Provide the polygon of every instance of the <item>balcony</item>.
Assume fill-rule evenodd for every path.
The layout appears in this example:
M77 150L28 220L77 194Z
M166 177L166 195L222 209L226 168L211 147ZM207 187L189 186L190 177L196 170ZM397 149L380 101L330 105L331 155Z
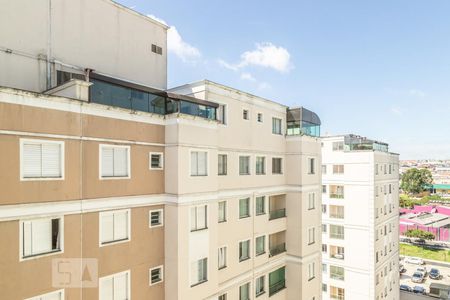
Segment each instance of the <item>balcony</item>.
M330 188L329 197L335 199L343 199L344 197L344 186L332 185L330 185Z
M282 231L277 233L269 235L269 257L273 257L282 253L286 252L285 231Z
M345 300L345 290L343 288L339 288L332 286L330 286L330 299L337 300Z
M343 260L345 256L344 251L344 247L334 246L330 246L330 258L339 259L339 260Z
M286 287L285 276L285 267L282 267L270 273L269 274L269 297L270 297L275 294L282 290Z
M269 220L272 220L281 218L286 217L286 195L282 195L270 196L269 199Z
M287 136L298 135L306 135L310 136L319 137L320 135L320 127L321 123L320 119L317 114L313 112L302 107L297 108L288 109L287 114Z

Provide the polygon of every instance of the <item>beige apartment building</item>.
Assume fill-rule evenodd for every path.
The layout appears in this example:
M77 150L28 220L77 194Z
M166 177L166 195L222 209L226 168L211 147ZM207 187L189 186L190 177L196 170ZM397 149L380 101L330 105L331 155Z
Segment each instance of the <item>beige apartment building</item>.
M0 1L0 60L0 169L5 170L0 176L0 233L6 242L0 245L0 290L3 298L13 300L116 299L321 299L321 214L321 176L320 119L314 113L303 108L292 108L209 81L185 85L166 92L167 66L166 26L110 0Z

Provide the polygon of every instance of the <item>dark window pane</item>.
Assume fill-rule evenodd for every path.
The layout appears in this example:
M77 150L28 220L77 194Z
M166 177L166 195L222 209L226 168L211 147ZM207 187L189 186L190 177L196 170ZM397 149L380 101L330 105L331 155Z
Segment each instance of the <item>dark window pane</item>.
M149 110L149 95L148 93L136 90L131 90L131 105L133 110L143 111L148 112Z

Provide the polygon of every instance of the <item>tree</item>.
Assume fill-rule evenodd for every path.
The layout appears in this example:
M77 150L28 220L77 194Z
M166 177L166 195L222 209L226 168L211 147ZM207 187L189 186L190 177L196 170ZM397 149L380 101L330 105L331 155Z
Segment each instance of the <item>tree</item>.
M431 240L435 239L435 237L433 233L418 229L410 229L405 232L405 235L408 237L425 239L426 240Z
M413 168L408 170L402 175L401 182L401 189L408 193L414 194L418 194L424 191L427 186L431 185L433 181L431 172L427 169L421 169Z

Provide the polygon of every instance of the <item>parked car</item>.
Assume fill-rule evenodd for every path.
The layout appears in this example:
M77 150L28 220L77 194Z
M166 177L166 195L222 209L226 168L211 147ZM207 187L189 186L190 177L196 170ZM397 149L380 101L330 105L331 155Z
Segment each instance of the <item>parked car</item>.
M400 274L405 273L407 271L403 264L399 264L399 270Z
M410 286L403 284L401 285L400 286L400 290L410 292L414 291L413 290Z
M415 293L422 294L426 294L425 288L421 286L414 286L413 291Z
M415 272L412 276L412 282L417 283L422 283L424 280L424 274L420 272Z
M428 275L428 272L426 267L424 266L419 266L416 270L416 272L420 272L424 274L424 277Z
M429 277L432 279L436 279L437 280L441 279L441 275L439 270L435 268L432 268L429 273Z
M422 258L412 257L406 257L404 261L406 262L404 263L416 264L421 265L425 264Z
M400 242L407 243L412 243L412 242L410 238L400 238Z

